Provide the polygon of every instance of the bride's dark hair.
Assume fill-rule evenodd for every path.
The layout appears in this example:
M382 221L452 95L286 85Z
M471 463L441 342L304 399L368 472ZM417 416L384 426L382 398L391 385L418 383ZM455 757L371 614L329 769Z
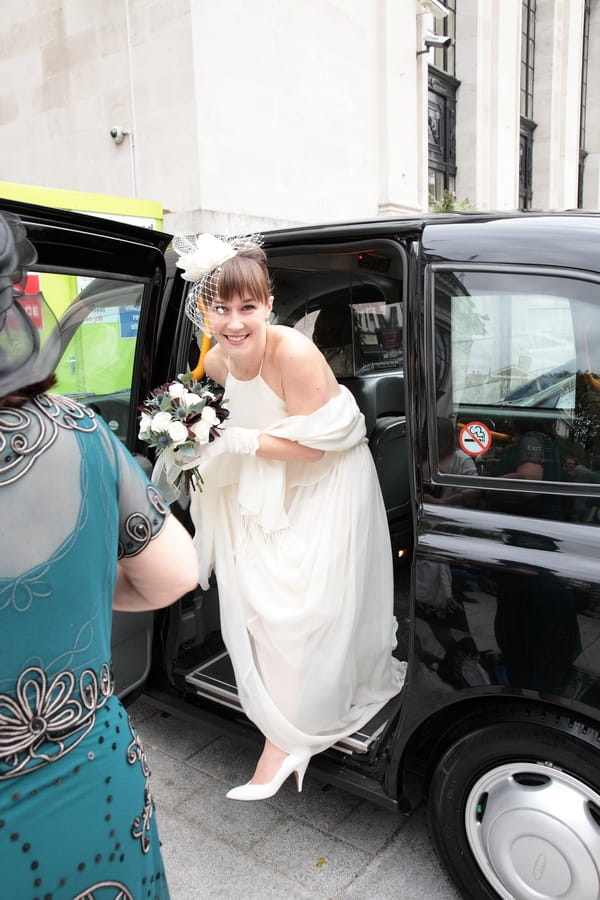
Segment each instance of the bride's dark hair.
M235 294L251 298L260 303L266 303L271 293L271 284L266 255L262 248L258 246L238 251L234 257L223 263L218 274L218 296L223 300L230 300Z
M22 406L29 400L48 391L58 382L55 374L51 374L45 380L17 389L12 393L0 399L0 406L14 408L18 408Z

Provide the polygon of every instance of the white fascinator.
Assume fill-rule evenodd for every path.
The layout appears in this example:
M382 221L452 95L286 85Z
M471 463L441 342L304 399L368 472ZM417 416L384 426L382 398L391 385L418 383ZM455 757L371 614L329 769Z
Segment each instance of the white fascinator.
M207 335L211 334L207 316L209 307L213 304L218 294L219 274L224 263L236 256L238 252L251 249L262 244L260 235L223 237L218 237L208 233L197 235L175 234L172 245L179 257L176 264L182 271L181 275L184 280L189 281L192 285L185 298L185 312L192 322Z

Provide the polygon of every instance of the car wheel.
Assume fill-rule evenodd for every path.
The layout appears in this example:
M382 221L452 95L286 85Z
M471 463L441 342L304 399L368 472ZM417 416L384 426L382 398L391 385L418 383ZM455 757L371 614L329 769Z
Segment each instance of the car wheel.
M579 723L557 718L552 726L511 721L478 727L449 746L434 771L429 790L429 824L435 847L463 897L478 900L501 897L505 900L596 900L600 895L600 752L588 743L598 735Z

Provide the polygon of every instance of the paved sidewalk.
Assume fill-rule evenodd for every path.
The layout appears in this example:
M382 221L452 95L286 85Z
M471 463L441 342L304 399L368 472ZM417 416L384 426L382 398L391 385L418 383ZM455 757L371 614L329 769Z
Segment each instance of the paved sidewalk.
M172 900L202 900L213 897L234 900L263 900L287 898L377 900L460 900L438 863L430 845L421 811L406 819L338 789L326 787L310 777L310 767L299 795L291 778L271 800L252 803L231 802L224 797L230 786L249 780L256 760L256 750L205 725L164 715L141 699L131 706L129 713L141 736L151 768L151 780Z

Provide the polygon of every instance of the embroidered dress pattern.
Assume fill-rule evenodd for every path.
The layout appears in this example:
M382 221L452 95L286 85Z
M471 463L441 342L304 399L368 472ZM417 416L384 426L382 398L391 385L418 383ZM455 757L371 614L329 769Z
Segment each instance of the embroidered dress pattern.
M78 894L72 900L135 900L135 898L125 885L112 881L104 881L94 884L83 892Z
M21 408L0 408L0 487L6 484L10 484L24 476L34 464L37 458L54 444L60 427L71 430L92 431L97 428L97 421L93 412L66 398L46 395L36 398L34 404Z
M153 526L149 516L136 511L125 520L123 529L126 540L119 540L118 553L119 560L124 556L133 556L139 554L148 544L154 533ZM151 506L162 518L166 515L168 508L160 493L152 484L147 486L146 495Z
M87 432L96 430L97 424L95 413L88 407L83 406L76 401L64 396L47 394L36 396L34 402L41 411L59 426L67 429Z
M48 566L34 573L29 573L8 583L4 588L0 588L0 609L10 604L18 611L26 611L30 606L34 598L42 598L50 596L50 592L44 577L48 570Z
M150 772L146 757L138 734L130 722L130 728L133 739L127 750L127 759L129 764L135 765L138 761L145 779L144 798L144 804L141 814L134 819L131 831L133 837L140 840L142 852L147 853L150 847L150 840L149 836L150 824L154 809L154 805L149 783Z
M114 692L108 664L104 664L99 675L91 670L85 670L80 676L78 686L73 672L63 671L49 683L44 671L34 666L25 670L18 680L15 699L7 694L0 694L0 780L28 773L64 756L82 741L94 725L97 711ZM74 693L79 686L79 697Z

